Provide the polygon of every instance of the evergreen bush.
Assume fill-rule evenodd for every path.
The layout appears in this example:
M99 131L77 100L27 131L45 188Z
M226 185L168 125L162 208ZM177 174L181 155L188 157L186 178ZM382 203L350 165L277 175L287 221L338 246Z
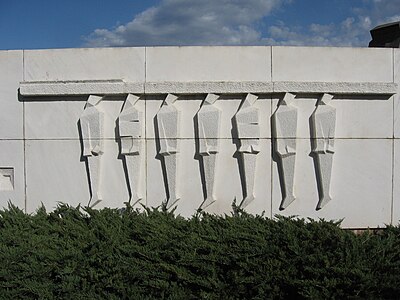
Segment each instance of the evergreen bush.
M29 215L10 204L8 209L0 211L0 299L275 299L341 299L345 298L394 299L400 296L400 228L391 226L377 233L366 233L359 235L339 228L339 222L306 220L297 218L277 217L273 220L260 216L250 215L235 207L233 215L217 216L199 212L189 220L164 210L150 209L140 212L129 206L123 209L108 209L96 210L60 204L56 210L48 213L43 206L34 215Z

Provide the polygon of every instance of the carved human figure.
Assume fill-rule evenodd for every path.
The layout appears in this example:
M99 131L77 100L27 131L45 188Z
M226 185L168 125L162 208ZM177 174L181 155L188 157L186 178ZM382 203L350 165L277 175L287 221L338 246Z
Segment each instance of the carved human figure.
M317 103L317 106L312 115L312 122L313 146L312 151L315 156L315 160L317 175L317 181L319 192L319 201L316 209L320 209L331 200L330 191L331 176L334 150L334 143L336 119L336 109L329 104L332 100L333 96L329 94L324 94Z
M203 166L206 191L206 197L201 206L199 207L204 208L216 201L215 193L215 183L217 167L217 163L216 158L219 151L219 136L220 124L221 110L213 105L219 96L215 94L208 94L205 99L203 104L197 114L198 124L199 150L199 154L201 157L201 162Z
M157 120L159 145L160 145L159 153L162 157L162 162L165 171L168 193L166 201L166 207L169 208L173 206L180 198L179 191L179 174L178 169L180 147L180 143L178 138L180 133L180 113L174 105L174 103L178 97L172 94L168 94L165 99L156 117Z
M243 166L243 171L241 175L241 179L243 187L244 197L240 205L240 206L244 208L255 199L254 189L256 169L257 159L257 155L260 151L259 139L260 137L259 114L259 109L253 105L258 98L255 94L247 94L234 118L234 123L236 127L239 140L239 148L238 146L239 158Z
M272 117L272 123L274 142L274 150L278 157L278 168L280 175L282 194L282 199L280 207L281 211L286 208L295 200L294 189L295 168L296 156L296 146L297 124L297 108L292 105L295 95L291 93L285 93L283 99L279 102L278 107Z
M141 193L139 186L142 172L141 167L142 136L143 118L143 112L139 110L135 105L139 99L139 97L132 94L128 94L121 112L118 119L119 134L121 146L120 153L123 158L123 162L125 165L126 174L129 182L130 197L130 201L132 205L143 199Z
M98 109L98 105L102 99L100 96L90 95L88 99L84 110L79 120L80 124L83 149L83 155L86 159L91 194L91 198L88 204L92 207L99 203L102 199L100 192L101 166L100 161L101 156L103 153L103 143L102 138L103 132L104 114Z

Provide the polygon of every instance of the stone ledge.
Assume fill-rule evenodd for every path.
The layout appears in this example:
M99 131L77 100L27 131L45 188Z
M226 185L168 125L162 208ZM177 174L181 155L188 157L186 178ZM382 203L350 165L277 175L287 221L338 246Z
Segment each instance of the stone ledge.
M136 94L144 94L144 84L142 83L125 82L121 80L100 80L96 81L74 81L40 82L36 81L28 82L20 82L20 94L24 96L53 96L57 95L61 96L70 95L81 95L98 94L102 95L105 94L109 95L114 94L127 94L131 93Z
M306 93L319 93L342 94L375 94L392 95L396 93L397 83L364 82L274 82L274 92L277 93L285 92Z
M397 83L365 82L254 82L164 82L126 82L122 80L100 80L96 81L56 81L58 82L46 81L41 82L35 81L20 82L20 94L24 96L55 96L100 94L114 95L121 94L165 94L169 93L180 94L196 94L203 93L230 94L247 93L264 94L290 92L295 93L305 93L314 94L318 93L345 94L363 95L367 94L388 95L392 95L396 93Z
M264 94L273 92L273 82L256 82L250 81L252 82L145 82L145 92L148 94L163 94L167 93L186 94L208 93L223 94L250 93Z

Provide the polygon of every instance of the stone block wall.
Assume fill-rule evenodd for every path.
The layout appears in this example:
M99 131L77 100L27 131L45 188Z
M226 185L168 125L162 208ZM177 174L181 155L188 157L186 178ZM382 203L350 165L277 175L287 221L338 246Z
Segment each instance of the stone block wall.
M0 206L6 206L9 200L31 214L42 203L50 210L59 202L105 207L122 207L125 201L155 207L164 202L182 216L192 216L200 206L208 212L229 213L233 199L247 211L272 217L276 214L344 220L341 226L351 228L377 227L386 224L397 224L400 218L400 130L398 96L400 49L274 47L145 47L135 48L72 49L0 51L0 194Z

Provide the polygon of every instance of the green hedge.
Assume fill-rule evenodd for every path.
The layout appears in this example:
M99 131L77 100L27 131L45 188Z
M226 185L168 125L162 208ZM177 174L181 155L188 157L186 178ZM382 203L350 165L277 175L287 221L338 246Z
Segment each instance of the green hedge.
M189 220L164 211L150 210L140 213L129 207L122 210L110 209L96 210L77 208L61 205L54 211L48 214L43 207L34 215L28 215L11 205L8 209L0 212L0 299L251 299L308 298L315 299L338 298L398 298L400 294L400 228L389 227L376 234L367 233L360 235L339 228L337 222L315 221L278 217L272 220L259 216L251 216L236 208L232 216L221 217L200 213Z

